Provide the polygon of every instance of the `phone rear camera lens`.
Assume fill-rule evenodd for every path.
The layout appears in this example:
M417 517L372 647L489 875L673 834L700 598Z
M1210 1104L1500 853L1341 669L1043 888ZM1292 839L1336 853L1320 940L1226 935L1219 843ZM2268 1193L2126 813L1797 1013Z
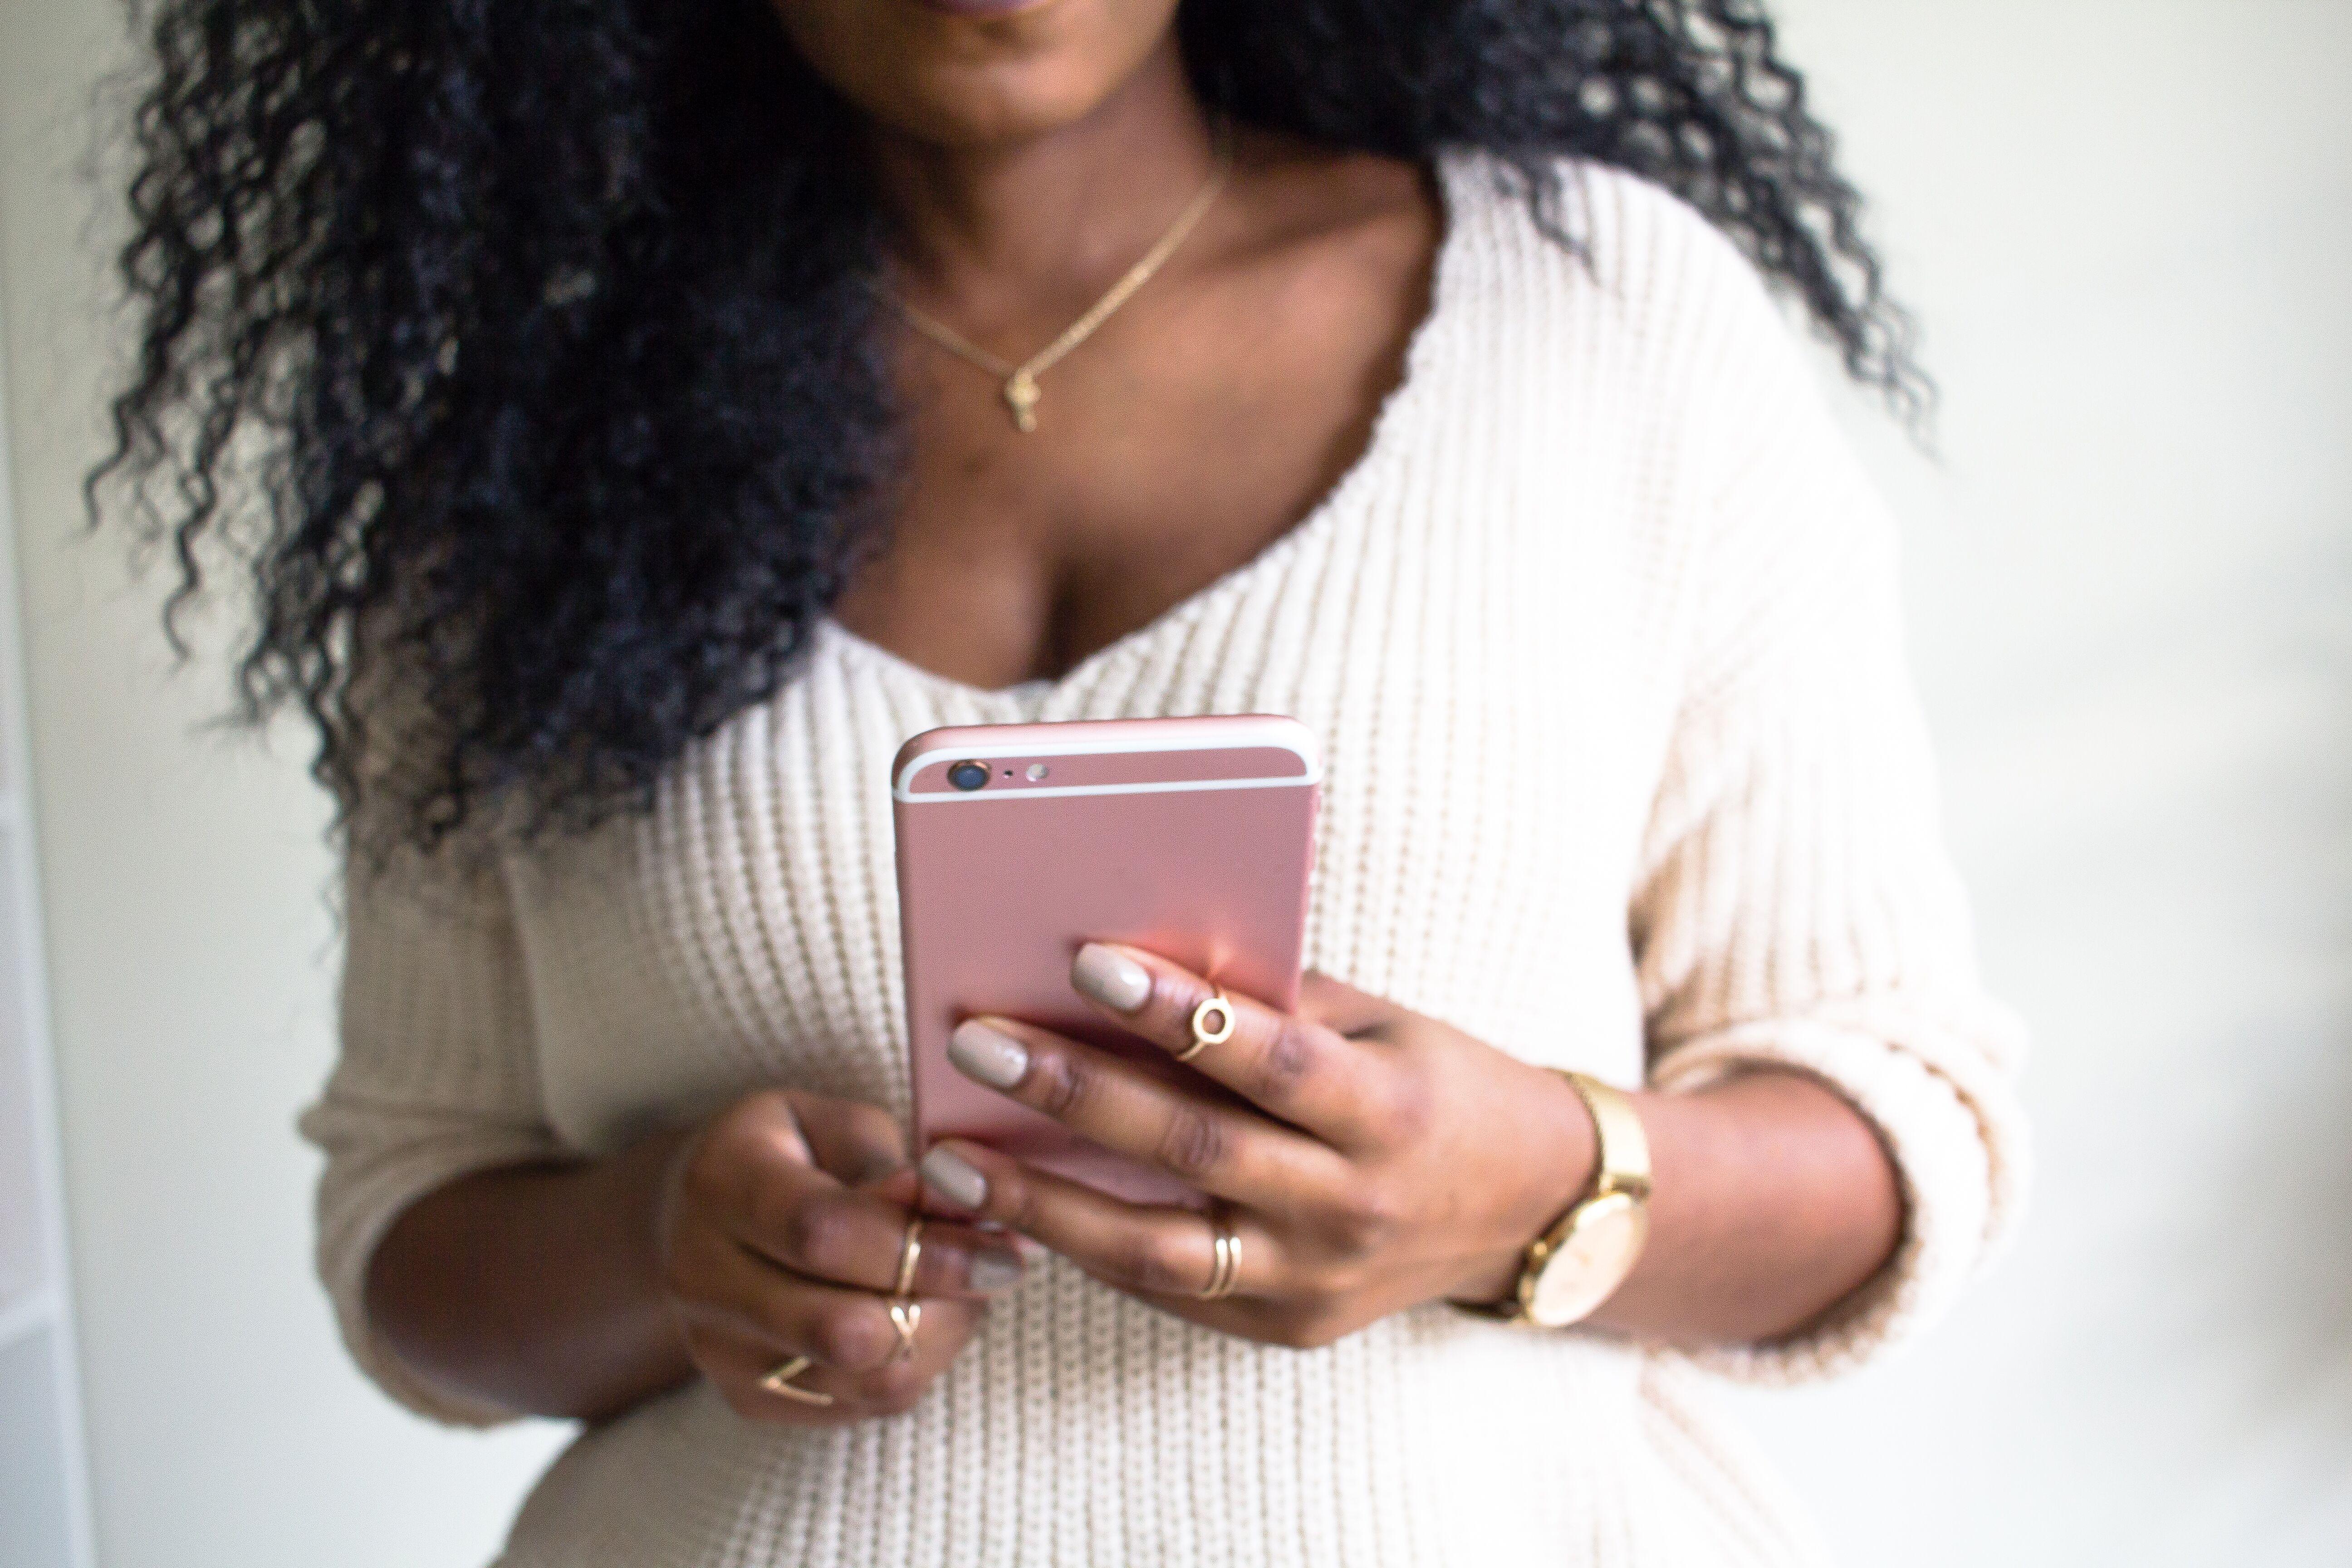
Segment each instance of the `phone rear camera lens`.
M969 792L982 788L989 783L991 775L990 768L986 763L971 761L963 761L951 765L947 773L948 781L957 789Z

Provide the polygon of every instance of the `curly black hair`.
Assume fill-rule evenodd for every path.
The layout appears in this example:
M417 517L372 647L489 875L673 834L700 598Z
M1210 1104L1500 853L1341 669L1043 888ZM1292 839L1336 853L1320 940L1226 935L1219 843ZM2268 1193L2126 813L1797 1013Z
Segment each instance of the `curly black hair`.
M142 536L177 554L176 611L227 554L256 591L237 710L256 722L292 703L317 727L315 770L351 821L362 806L397 840L428 846L472 821L580 827L644 804L659 772L690 742L776 689L877 533L876 497L899 465L898 431L870 293L884 227L855 153L852 111L796 57L767 0L162 0L147 21L154 60L132 121L131 233L120 261L141 325L137 366L112 407L115 447L89 479L92 507L119 493ZM1925 388L1826 132L1752 0L1186 0L1178 21L1188 68L1202 96L1240 120L1326 144L1419 159L1449 145L1491 151L1563 244L1558 167L1564 153L1626 168L1672 189L1728 233L1808 310L1855 377L1916 411Z

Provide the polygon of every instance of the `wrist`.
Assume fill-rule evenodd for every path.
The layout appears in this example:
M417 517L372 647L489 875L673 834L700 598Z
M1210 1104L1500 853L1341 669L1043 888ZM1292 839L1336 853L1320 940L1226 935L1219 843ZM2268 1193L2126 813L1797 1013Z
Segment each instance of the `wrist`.
M614 1155L604 1169L616 1215L622 1217L627 1252L624 1268L648 1299L659 1303L667 1301L666 1261L669 1249L675 1201L685 1165L703 1128L698 1124L655 1132Z
M1635 1103L1627 1094L1587 1075L1559 1068L1559 1080L1569 1086L1590 1119L1593 1154L1590 1170L1565 1209L1527 1247L1516 1285L1501 1303L1481 1310L1524 1328L1561 1329L1584 1321L1616 1293L1632 1273L1646 1242L1653 1179L1646 1130Z
M1496 1306L1513 1298L1530 1247L1591 1191L1598 1173L1600 1149L1592 1117L1573 1088L1556 1071L1530 1068L1513 1100L1528 1110L1513 1142L1511 1195L1493 1226L1493 1242L1471 1259L1446 1299L1458 1304Z

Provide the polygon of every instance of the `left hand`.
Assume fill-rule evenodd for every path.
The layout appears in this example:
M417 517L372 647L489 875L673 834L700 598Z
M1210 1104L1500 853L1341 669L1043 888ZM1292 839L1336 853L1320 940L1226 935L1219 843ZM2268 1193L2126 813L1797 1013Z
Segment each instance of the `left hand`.
M1291 1016L1229 993L1235 1027L1188 1064L1246 1100L1243 1105L1160 1079L1109 1053L1017 1021L986 1016L960 1026L950 1053L961 1071L1108 1149L1166 1171L1210 1195L1242 1243L1236 1287L1229 1297L1201 1300L1214 1263L1212 1225L1199 1211L1125 1203L965 1140L942 1141L923 1163L930 1192L1061 1253L1095 1278L1190 1321L1253 1340L1303 1348L1326 1344L1388 1315L1433 1300L1496 1300L1513 1285L1526 1247L1589 1184L1596 1157L1591 1123L1574 1092L1557 1074L1525 1064L1449 1026L1313 973ZM1177 965L1131 949L1090 943L1074 964L1073 984L1101 1014L1173 1056L1191 1046L1193 1008L1216 988Z

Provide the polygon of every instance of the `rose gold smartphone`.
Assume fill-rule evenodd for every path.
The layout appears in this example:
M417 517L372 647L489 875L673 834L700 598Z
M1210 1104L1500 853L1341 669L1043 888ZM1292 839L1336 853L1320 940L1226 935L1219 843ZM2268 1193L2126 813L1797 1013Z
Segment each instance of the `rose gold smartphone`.
M1286 1009L1296 1005L1321 766L1311 731L1286 717L1241 716L943 728L910 739L894 763L893 794L917 1152L944 1135L972 1139L1134 1202L1198 1203L1198 1194L1170 1177L1113 1154L954 1070L944 1053L949 1034L964 1018L985 1012L1025 1021L1117 1051L1155 1074L1218 1089L1159 1049L1107 1023L1070 988L1069 966L1086 941L1121 942L1167 957L1236 992Z

